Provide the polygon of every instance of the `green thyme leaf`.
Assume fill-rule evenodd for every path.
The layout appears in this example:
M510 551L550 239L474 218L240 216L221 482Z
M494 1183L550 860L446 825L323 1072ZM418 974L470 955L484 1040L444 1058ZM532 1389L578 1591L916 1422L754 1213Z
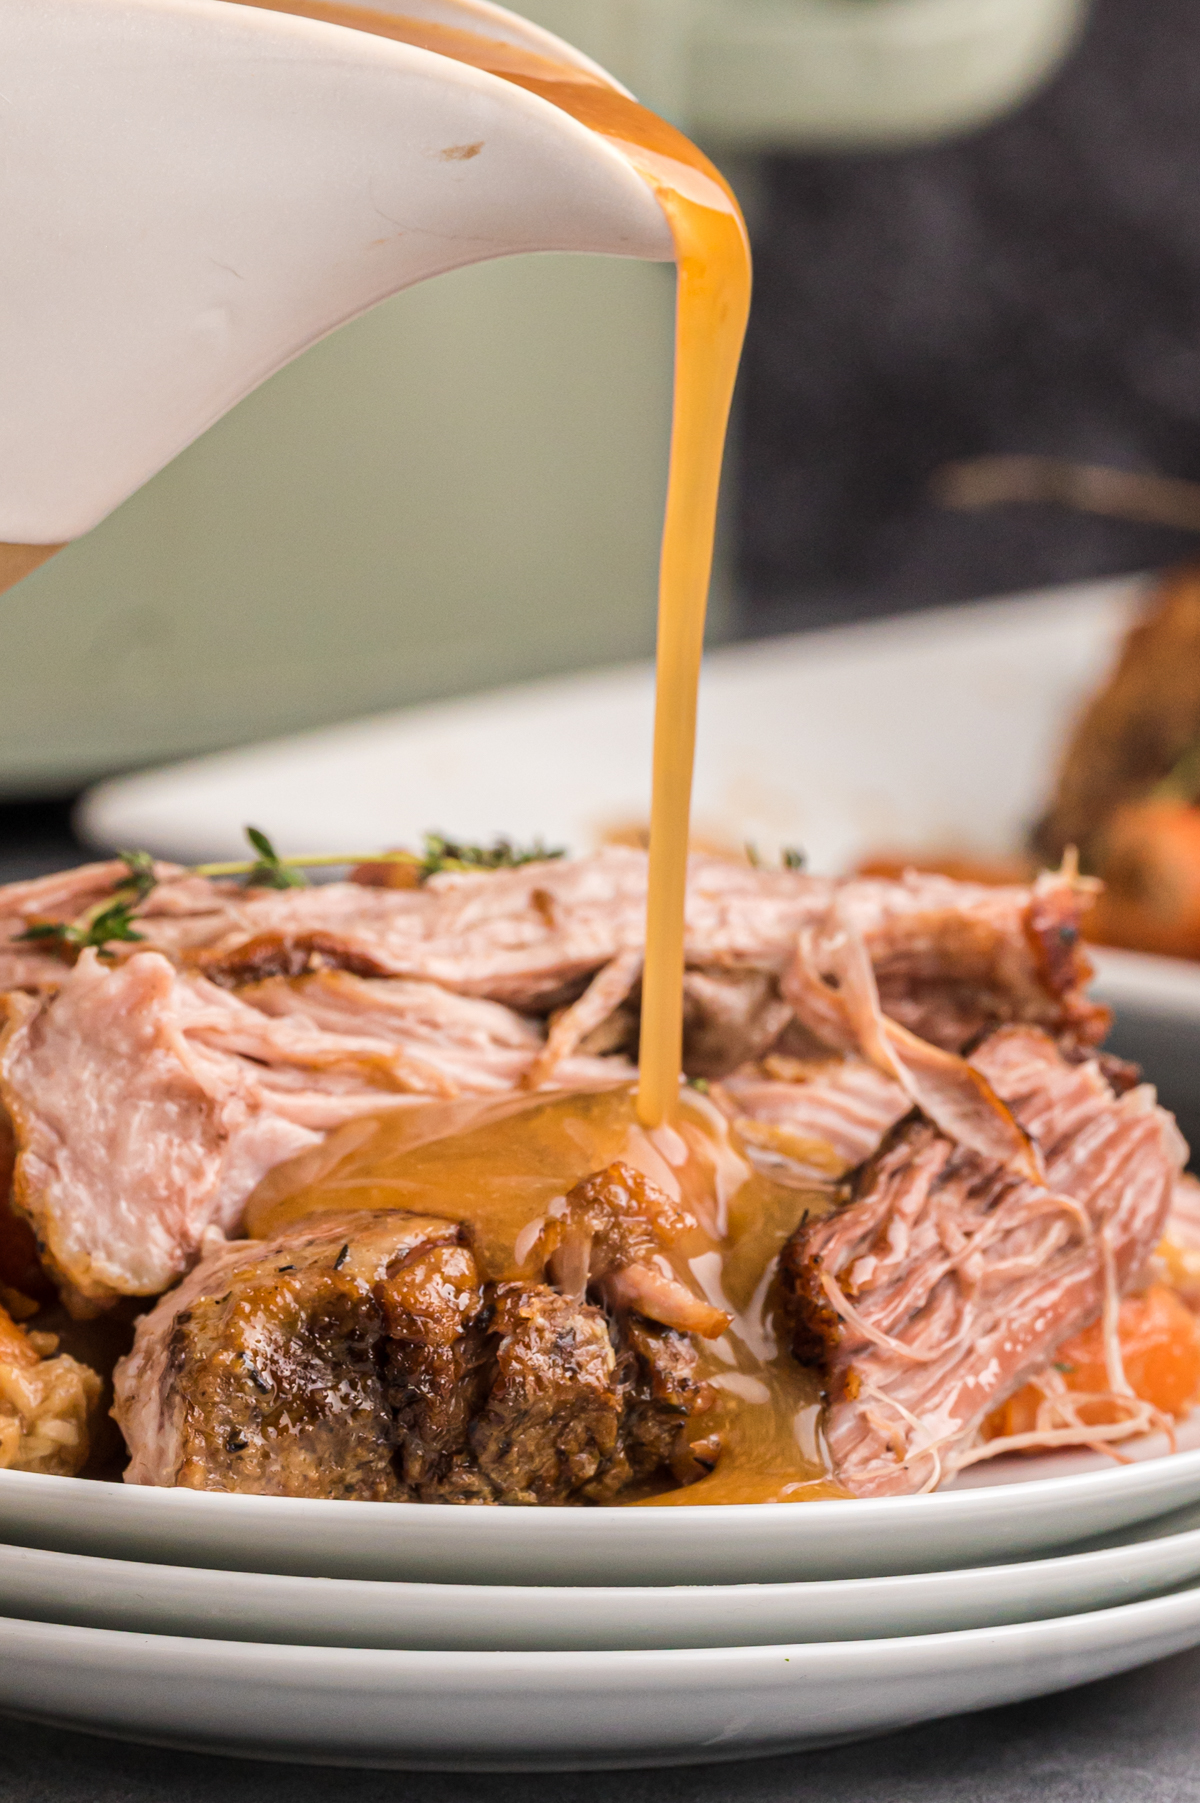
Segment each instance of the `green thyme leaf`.
M144 937L133 928L134 911L155 888L157 882L152 855L143 851L123 851L117 854L129 875L114 888L111 899L97 905L73 922L34 922L18 938L62 951L77 953L89 947L101 951L112 942L139 942Z
M244 880L246 887L262 887L280 889L307 886L307 880L300 870L290 866L280 858L271 841L261 830L249 825L245 829L245 836L252 848L258 855L255 863L246 874Z
M424 855L420 864L420 881L444 871L491 870L519 867L530 863L560 859L565 855L565 848L549 848L540 839L525 847L517 846L505 836L497 837L490 846L473 845L448 839L442 835L430 832L424 835Z
M783 868L792 871L802 871L806 868L807 856L803 849L796 847L786 847L782 849L781 860Z
M145 851L121 851L117 854L129 872L128 880L120 886L121 891L132 890L134 902L139 903L147 898L157 883L153 857Z
M79 935L74 941L80 948L93 947L100 949L113 941L141 941L144 936L134 930L132 924L132 910L137 902L133 899L117 901L97 914L86 927L72 930Z

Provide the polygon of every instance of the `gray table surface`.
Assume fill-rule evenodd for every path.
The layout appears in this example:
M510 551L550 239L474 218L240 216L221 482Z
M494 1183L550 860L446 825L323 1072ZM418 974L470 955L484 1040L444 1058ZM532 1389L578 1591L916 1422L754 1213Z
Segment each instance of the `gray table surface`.
M126 1745L0 1716L0 1803L229 1803L379 1803L402 1796L404 1803L676 1803L911 1803L1178 1803L1200 1802L1200 1656L1198 1649L1136 1672L1036 1701L918 1727L877 1740L812 1754L706 1767L594 1774L498 1775L371 1772L248 1761ZM82 856L70 837L66 808L0 807L0 882L60 867Z

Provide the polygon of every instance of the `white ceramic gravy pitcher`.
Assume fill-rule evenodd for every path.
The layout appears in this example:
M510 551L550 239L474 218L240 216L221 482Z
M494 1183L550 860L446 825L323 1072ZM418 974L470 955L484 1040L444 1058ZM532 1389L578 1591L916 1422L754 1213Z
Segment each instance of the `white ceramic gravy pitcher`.
M427 51L354 30L219 0L2 0L0 29L0 545L55 547L86 532L256 385L334 327L406 286L457 267L526 251L586 251L666 261L673 254L666 222L651 192L612 146L542 99L501 79ZM485 0L400 0L386 8L501 39L599 74L595 65L557 39ZM13 556L8 581L23 572Z

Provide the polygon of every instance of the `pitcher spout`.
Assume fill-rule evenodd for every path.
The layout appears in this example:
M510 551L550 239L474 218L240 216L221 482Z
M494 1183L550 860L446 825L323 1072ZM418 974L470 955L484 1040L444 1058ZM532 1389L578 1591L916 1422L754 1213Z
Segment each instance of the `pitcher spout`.
M0 299L0 553L0 587L100 520L259 383L330 330L407 286L457 267L526 251L576 251L670 260L670 231L652 192L611 144L535 94L446 56L343 26L220 0L7 0L0 12L0 59L5 71L5 166L0 181L0 235L7 261ZM479 0L423 0L414 12L520 44L522 32L554 47L557 41ZM560 58L594 69L564 45Z

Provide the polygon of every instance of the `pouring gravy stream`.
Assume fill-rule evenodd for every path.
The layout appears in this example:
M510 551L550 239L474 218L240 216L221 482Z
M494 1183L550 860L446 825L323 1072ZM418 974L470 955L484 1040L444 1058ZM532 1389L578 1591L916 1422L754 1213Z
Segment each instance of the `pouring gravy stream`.
M833 1494L819 1450L817 1385L773 1340L768 1292L774 1258L805 1204L827 1205L757 1175L732 1145L715 1108L681 1092L685 891L698 688L724 438L749 307L750 263L747 233L736 201L720 173L681 133L594 74L469 31L329 0L240 0L412 44L478 67L540 96L607 138L654 191L671 228L677 264L675 383L669 477L661 555L649 884L638 1086L600 1093L449 1110L445 1120L381 1119L365 1144L333 1141L309 1168L285 1167L261 1186L247 1212L248 1232L267 1235L309 1215L347 1207L437 1207L437 1196L471 1223L481 1263L492 1278L516 1277L546 1206L582 1176L620 1156L684 1199L701 1225L671 1256L681 1277L734 1314L734 1327L713 1346L701 1342L701 1370L715 1385L723 1454L716 1471L696 1485L646 1500L658 1503L760 1501Z
M724 439L750 301L750 259L746 230L736 200L721 174L682 133L592 73L469 31L332 0L241 0L250 4L373 33L435 52L494 74L537 94L609 140L653 190L670 224L677 262L675 381L669 477L661 556L649 888L637 1111L643 1125L661 1124L676 1114L681 1066L685 887L698 687Z
M303 1219L345 1208L419 1208L469 1221L482 1270L494 1280L523 1275L548 1205L588 1173L622 1157L685 1203L698 1224L668 1255L682 1280L733 1316L733 1325L717 1342L699 1342L700 1370L718 1398L710 1419L724 1447L716 1471L686 1489L632 1499L659 1504L770 1501L834 1493L820 1449L818 1385L775 1341L769 1291L775 1256L805 1206L828 1206L822 1194L801 1195L756 1173L732 1141L718 1109L681 1085L685 892L698 685L725 432L749 307L751 258L737 200L717 170L682 134L596 74L471 31L330 0L235 0L396 40L455 59L525 88L607 139L654 192L671 229L677 267L674 408L661 562L648 900L638 1083L582 1094L452 1103L355 1122L314 1151L270 1173L249 1201L245 1229L253 1236L271 1235ZM0 590L21 578L60 547L0 545Z

